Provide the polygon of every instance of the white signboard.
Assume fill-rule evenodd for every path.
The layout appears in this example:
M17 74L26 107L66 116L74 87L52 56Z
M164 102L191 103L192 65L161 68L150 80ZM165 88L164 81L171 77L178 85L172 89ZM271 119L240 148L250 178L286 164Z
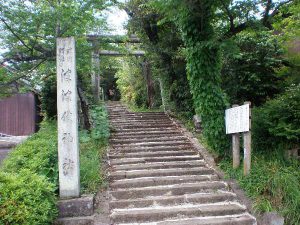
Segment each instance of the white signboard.
M250 128L250 123L249 119L250 109L249 104L246 104L244 105L232 108L225 110L225 118L226 130L226 134L238 133L243 132L248 132Z
M57 105L58 117L57 116L58 123L58 148L59 170L59 183L60 197L62 198L79 197L80 191L79 166L78 130L77 100L77 84L75 56L75 41L73 37L67 38L58 38L57 41Z

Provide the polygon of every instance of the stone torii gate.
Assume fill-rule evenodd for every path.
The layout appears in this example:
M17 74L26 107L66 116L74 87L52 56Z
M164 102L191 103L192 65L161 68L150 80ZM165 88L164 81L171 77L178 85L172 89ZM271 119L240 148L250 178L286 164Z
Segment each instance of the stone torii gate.
M100 98L100 94L99 96L100 90L100 56L112 56L116 57L132 55L130 56L144 56L145 52L141 50L133 51L129 51L126 53L115 51L105 50L101 50L101 43L130 43L134 44L141 43L140 39L134 35L127 37L128 36L112 35L88 35L87 40L92 43L91 62L91 66L92 70L91 75L91 82L93 91L94 99L99 102ZM147 85L148 95L150 90L149 85L151 82L151 77L149 64L145 59L145 63L143 63L143 70L146 76L147 81Z

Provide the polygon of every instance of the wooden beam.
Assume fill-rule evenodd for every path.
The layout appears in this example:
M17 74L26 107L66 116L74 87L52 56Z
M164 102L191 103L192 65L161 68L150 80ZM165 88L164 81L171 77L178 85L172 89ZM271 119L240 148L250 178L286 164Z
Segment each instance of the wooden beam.
M140 50L138 51L131 51L123 53L116 51L104 50L100 50L99 53L99 55L110 56L125 56L129 55L138 56L144 56L145 54L145 52Z
M129 37L125 35L87 35L87 40L91 42L97 42L114 43L141 43L141 41L137 36L133 35L129 36Z

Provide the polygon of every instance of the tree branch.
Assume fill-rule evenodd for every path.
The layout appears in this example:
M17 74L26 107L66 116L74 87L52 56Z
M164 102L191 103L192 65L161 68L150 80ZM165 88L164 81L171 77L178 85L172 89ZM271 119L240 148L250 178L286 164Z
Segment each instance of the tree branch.
M29 70L25 72L23 72L23 74L9 81L2 84L0 84L0 86L6 86L11 84L27 76L28 74L29 73L36 69L42 64L46 61L48 60L46 59L42 60L41 60L38 64L34 66Z
M13 28L9 26L9 25L4 18L0 17L0 19L4 24L9 31L25 46L29 51L32 51L32 48L31 48L25 43L23 39L21 39L21 37L15 32L14 32Z

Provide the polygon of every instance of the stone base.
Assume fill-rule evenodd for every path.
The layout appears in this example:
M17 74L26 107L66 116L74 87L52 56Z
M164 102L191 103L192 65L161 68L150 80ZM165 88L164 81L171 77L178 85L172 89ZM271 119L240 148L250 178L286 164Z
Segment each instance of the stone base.
M75 217L79 217L90 216L94 214L94 195L84 195L79 198L69 199L59 200L58 203L58 207L59 213L58 217L61 218Z
M284 218L276 213L277 212L267 212L269 213L265 213L263 216L261 225L284 225Z
M57 225L94 225L94 216L89 216L85 217L75 217L61 218L57 219L54 224Z

